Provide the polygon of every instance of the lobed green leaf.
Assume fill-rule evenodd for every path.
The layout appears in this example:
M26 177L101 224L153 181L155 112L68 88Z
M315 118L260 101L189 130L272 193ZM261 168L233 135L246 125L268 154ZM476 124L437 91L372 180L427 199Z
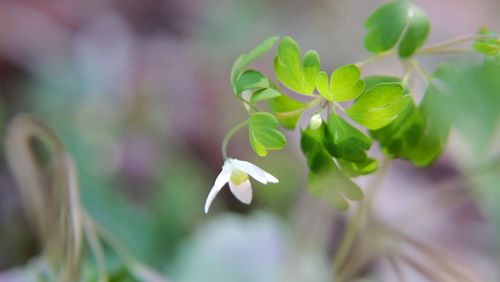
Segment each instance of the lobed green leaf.
M270 37L262 42L253 49L247 53L239 56L234 63L231 70L231 83L233 86L233 91L235 95L239 95L236 87L237 81L239 77L244 69L246 67L256 59L261 56L272 48L279 37Z
M378 7L368 18L365 23L365 28L368 30L365 38L365 47L370 51L374 53L380 53L393 48L400 40L398 52L400 57L404 58L412 56L418 48L424 44L427 38L430 28L430 24L428 18L423 11L410 1L406 0L395 0L384 4Z
M282 95L278 97L270 100L269 104L274 114L281 123L285 128L294 129L296 126L304 110L306 105L303 103L293 99L285 95Z
M268 113L262 112L258 112L250 115L249 122L249 139L252 149L260 156L266 156L269 150L278 150L283 148L287 145L287 140L283 134L277 130L279 123L277 119L272 115Z
M369 89L361 96L357 100L346 112L352 119L361 124L367 128L372 130L381 128L387 125L394 120L408 107L412 100L410 95L404 95L404 87L399 83L381 83Z
M299 45L290 37L285 37L280 43L278 47L278 52L275 58L274 63L275 72L278 80L288 88L302 95L312 95L314 91L315 87L316 78L320 70L320 62L318 53L315 51L307 51L302 61L301 60Z

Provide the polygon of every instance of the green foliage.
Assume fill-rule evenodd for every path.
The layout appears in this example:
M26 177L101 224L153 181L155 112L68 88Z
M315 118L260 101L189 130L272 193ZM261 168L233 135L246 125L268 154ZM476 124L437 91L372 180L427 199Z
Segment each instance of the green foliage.
M264 89L269 87L270 85L269 79L259 72L255 70L250 69L242 72L235 83L235 94L240 95L243 91L255 89Z
M330 203L334 207L338 210L345 210L349 208L349 205L346 199L355 201L359 201L363 199L363 192L360 187L356 184L340 171L336 165L332 162L331 164L326 170L319 173L310 172L308 179L308 189L313 195Z
M404 58L412 56L418 48L424 44L428 35L430 28L430 24L427 17L424 12L409 0L395 0L382 5L375 10L365 22L365 28L368 30L365 38L365 47L370 51L374 53L380 53L388 50L392 48L399 42L398 52L400 57Z
M346 210L349 206L346 198L351 200L360 201L363 197L363 193L361 189L341 171L334 162L332 157L326 149L327 139L331 135L325 134L328 130L324 123L320 128L314 129L308 128L302 132L301 139L301 147L303 152L306 157L310 171L308 182L309 191L317 197L328 201L334 207L339 210Z
M415 165L421 167L430 165L441 153L447 140L451 125L448 117L441 109L446 107L445 94L441 93L435 85L431 84L424 97L419 107L418 107L411 101L405 111L400 114L397 118L385 127L371 131L371 135L378 140L385 154L394 158L401 157L409 160ZM392 78L387 79L392 81Z
M302 56L299 46L292 38L286 37L279 43L274 61L274 68L277 80L293 92L314 98L307 102L298 101L279 90L271 80L255 69L244 70L247 64L271 48L277 39L273 38L267 40L247 55L240 57L233 68L232 81L235 94L239 95L244 91L253 91L248 101L252 105L260 101L267 101L273 115L263 112L251 113L249 133L251 146L258 155L265 156L268 150L282 149L287 141L277 129L279 123L290 129L295 128L302 114L309 110L313 110L309 124L301 133L301 148L307 160L307 164L310 171L308 180L311 193L326 200L339 210L348 209L348 200L361 200L363 195L362 191L350 178L372 173L378 169L378 161L368 155L374 139L378 143L384 155L393 158L404 158L420 168L431 165L443 152L452 126L456 127L466 136L473 139L479 149L486 146L500 120L500 40L488 32L482 32L483 36L472 44L475 50L486 55L481 63L469 61L458 61L454 66L443 64L432 75L428 75L415 58L411 58L426 41L430 28L430 24L424 12L410 0L393 0L378 7L365 22L366 29L365 46L371 52L379 54L397 48L397 55L406 63L407 71L403 79L394 76L376 75L362 78L360 66L383 56L375 56L357 64L348 64L335 69L331 75L320 69L320 60L317 51L308 51ZM414 102L408 81L417 73L427 81L427 89L419 105ZM461 39L425 48L427 54L437 51L454 51L447 48L465 41ZM364 128L358 129L343 117L348 117ZM339 103L354 101L346 111ZM321 117L325 111L329 116L325 122ZM370 136L363 133L363 129L369 130Z
M275 58L274 63L275 72L279 81L292 90L300 94L306 95L310 95L314 92L315 86L316 78L320 70L320 62L318 53L315 51L307 51L302 60L299 47L293 39L289 37L285 37L280 43L278 47L278 52Z
M328 119L328 128L333 138L336 147L338 151L331 155L338 158L342 158L347 161L356 162L364 162L367 158L367 153L364 151L369 150L372 144L372 140L339 116L332 112Z
M496 57L485 57L482 63L468 62L458 62L453 65L449 64L443 64L432 74L432 80L435 87L434 91L441 93L442 100L440 104L434 103L435 111L453 122L453 124L472 145L479 151L481 151L488 147L488 143L495 131L499 123L500 117L500 82L498 78L500 75L500 60Z
M306 110L306 105L303 103L284 95L283 95L269 101L270 106L275 115L284 127L291 129L294 129L296 126L298 121L304 110Z
M239 94L237 85L242 83L238 83L238 79L239 80L244 68L246 67L256 59L261 56L272 48L279 37L272 37L267 39L261 43L249 52L245 54L240 55L236 60L232 67L231 74L231 83L233 87L233 92L237 97Z
M318 90L323 97L329 101L344 102L352 100L356 98L362 94L365 88L365 82L360 79L361 73L359 69L356 65L350 64L349 65L343 66L335 70L331 75L330 84L329 84L326 72L320 72L317 78L316 85Z
M394 120L408 107L411 102L411 97L408 95L404 95L404 87L399 83L380 83L369 89L364 93L357 100L346 112L352 119L369 129L375 130L384 127Z
M500 54L500 39L486 39L482 40L479 40L475 42L474 41L473 47L475 50L488 56L496 56Z
M491 38L488 38L477 40L473 43L473 47L476 51L481 53L487 56L495 56L500 55L500 37L496 37L496 39L494 36L488 29L484 28L479 31L479 34L487 36L491 36Z
M287 141L285 137L282 133L277 130L279 123L277 119L271 114L262 112L250 114L249 123L249 137L250 143L254 151L260 156L266 156L269 150L277 150L281 149L286 146Z
M256 92L251 96L250 101L251 104L255 104L256 102L261 101L272 99L278 97L282 95L283 94L276 89L272 88L264 88L266 89L262 89Z

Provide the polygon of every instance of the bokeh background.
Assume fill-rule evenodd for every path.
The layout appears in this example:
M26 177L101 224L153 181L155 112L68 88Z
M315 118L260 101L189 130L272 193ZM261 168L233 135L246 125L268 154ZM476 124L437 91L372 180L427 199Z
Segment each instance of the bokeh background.
M268 158L258 158L250 149L245 134L238 135L229 145L230 156L254 162L281 180L279 184L268 186L254 184L255 199L251 206L241 205L225 188L216 199L209 214L203 214L203 203L222 164L220 144L226 131L245 118L244 107L232 97L229 79L230 68L235 58L269 36L293 36L303 49L315 49L320 53L323 68L329 70L370 56L363 48L363 21L381 1L291 0L205 0L87 0L2 0L0 4L0 136L3 140L5 126L16 113L29 112L38 115L56 131L77 162L83 206L103 225L117 235L136 257L176 281L331 281L331 252L336 248L345 224L346 213L338 213L306 193L306 166L298 145L299 132L288 132L290 143L286 150L272 153ZM448 149L432 168L416 169L404 161L393 162L376 199L374 212L377 218L434 246L451 260L462 263L477 281L499 281L500 189L498 175L477 183L456 181L475 154L463 136L453 131ZM40 252L34 233L26 219L17 189L2 152L0 156L0 273L21 267ZM500 31L500 2L496 0L421 0L417 3L427 12L432 23L430 43L476 32L482 25ZM390 266L382 260L368 266L365 277L374 281L397 281ZM367 66L366 73L401 74L401 68L397 61L389 60ZM257 61L254 66L272 75L271 54ZM498 133L485 150L490 157L500 152ZM401 266L409 281L426 281L424 277L407 267ZM422 59L430 71L442 57ZM450 185L456 188L450 198L445 189ZM365 187L369 179L358 180Z

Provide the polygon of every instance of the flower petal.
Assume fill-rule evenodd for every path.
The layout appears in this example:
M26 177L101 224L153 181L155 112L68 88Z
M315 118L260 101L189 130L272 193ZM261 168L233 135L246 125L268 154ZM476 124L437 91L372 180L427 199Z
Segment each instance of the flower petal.
M273 183L277 183L280 181L279 180L267 172L255 165L249 162L235 159L231 159L230 161L231 165L232 165L238 169L248 174L253 178L258 181L264 184L266 184L269 182Z
M231 191L236 198L240 201L246 204L250 204L252 200L252 189L251 184L249 180L247 180L238 185L235 184L231 181L229 181L229 186Z
M231 175L231 166L226 162L225 162L222 169L221 173L218 175L210 192L208 196L206 201L204 211L205 209L205 213L208 213L209 208L212 202L217 194L229 180Z

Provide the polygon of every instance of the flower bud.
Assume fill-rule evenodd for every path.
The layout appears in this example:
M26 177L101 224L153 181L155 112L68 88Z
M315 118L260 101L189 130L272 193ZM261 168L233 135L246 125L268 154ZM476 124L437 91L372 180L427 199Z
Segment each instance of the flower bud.
M318 129L321 125L322 123L322 119L320 115L321 114L316 114L312 116L310 120L309 127L314 130Z

